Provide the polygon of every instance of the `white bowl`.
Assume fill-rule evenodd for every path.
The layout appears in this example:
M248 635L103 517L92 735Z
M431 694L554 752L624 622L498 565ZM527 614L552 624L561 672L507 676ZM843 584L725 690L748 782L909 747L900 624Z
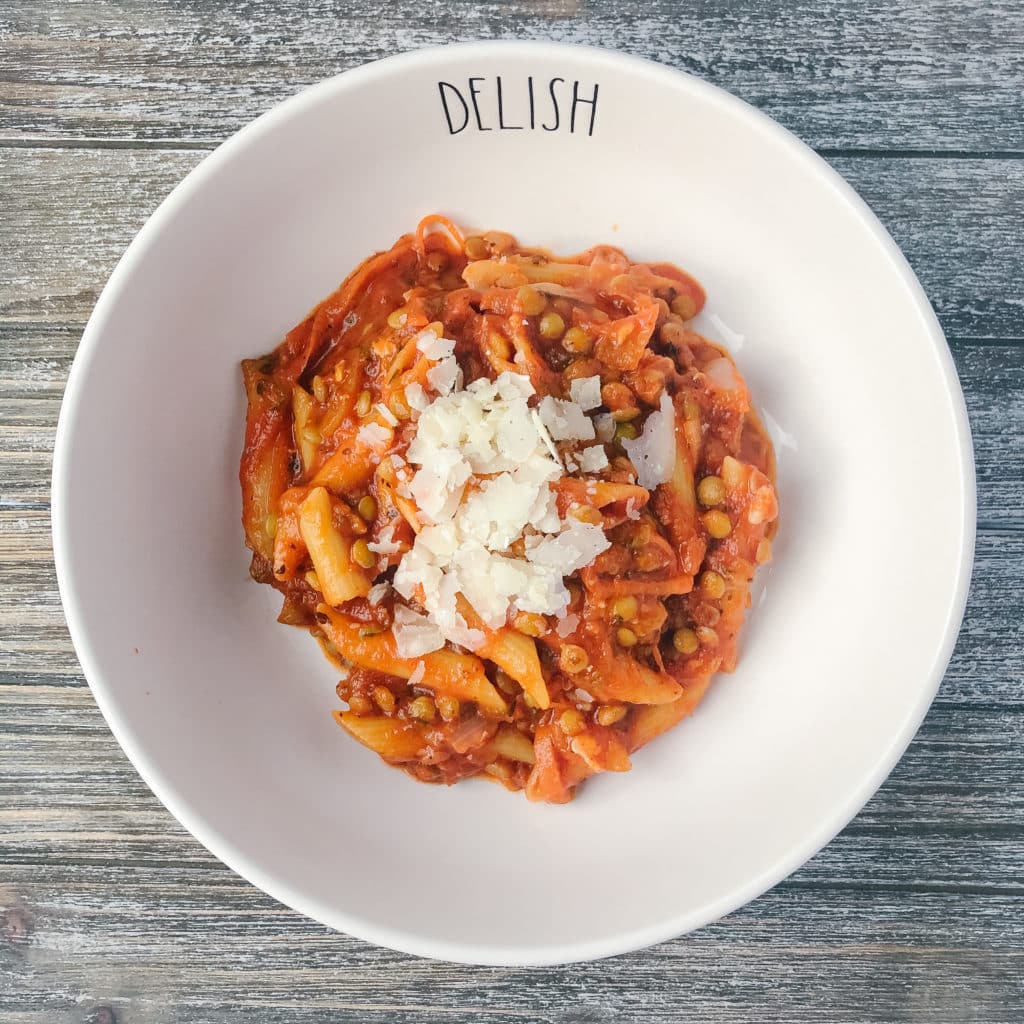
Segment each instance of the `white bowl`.
M303 92L254 122L205 160L162 204L126 252L96 306L74 363L60 420L53 478L54 541L61 591L74 643L98 703L125 752L166 807L215 855L275 898L332 927L407 952L459 961L512 965L568 962L629 951L703 925L750 900L802 864L848 822L890 771L926 713L952 649L967 592L974 534L974 485L969 430L953 364L930 305L894 243L854 192L808 148L758 112L711 86L663 67L607 51L534 43L487 43L415 52L355 70ZM708 289L708 310L746 338L736 356L778 444L782 528L744 637L739 671L719 679L695 716L636 756L631 774L593 778L570 806L540 806L481 782L443 789L416 784L346 737L333 722L335 674L305 633L275 624L278 596L248 579L237 476L244 410L238 360L267 351L365 255L387 246L431 210L564 252L614 242L636 259L671 259L696 275ZM534 129L530 128L528 80L534 84ZM471 107L474 77L482 127ZM578 82L574 132L569 102ZM502 130L495 94L502 79Z

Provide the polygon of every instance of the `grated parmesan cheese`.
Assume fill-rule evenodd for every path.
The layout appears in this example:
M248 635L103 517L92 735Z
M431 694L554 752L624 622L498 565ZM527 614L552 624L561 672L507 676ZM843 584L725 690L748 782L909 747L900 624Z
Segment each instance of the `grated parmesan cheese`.
M374 542L369 542L367 546L371 552L383 555L389 555L397 553L401 549L401 545L393 539L394 531L394 527L390 525L383 528L378 535L378 540Z
M426 373L426 379L433 389L443 396L450 393L460 385L462 372L456 360L452 355L442 359Z
M426 617L403 605L395 605L393 631L397 652L400 658L416 658L443 646L444 639L439 628Z
M557 622L555 631L559 637L564 638L572 634L578 628L580 620L578 615L574 614L569 614Z
M616 427L616 423L610 414L606 413L597 415L593 419L597 439L604 443L610 443L614 439Z
M592 440L595 436L595 428L593 423L585 414L583 409L574 402L556 398L550 395L543 398L539 407L539 416L550 434L555 441L564 440Z
M420 332L417 337L416 346L419 351L429 359L436 361L442 360L453 355L455 347L455 340L438 337L431 329L427 328Z
M633 440L623 439L622 444L637 471L639 485L651 491L670 479L674 468L676 451L675 434L675 412L671 398L666 394L662 394L659 409L651 413L646 420L641 436Z
M586 412L602 406L601 387L600 377L595 375L590 377L574 379L570 384L570 398Z
M585 473L596 473L610 465L603 445L595 445L583 449L578 454L578 462L581 471Z
M398 418L382 403L378 403L374 406L375 410L388 425L393 428L398 425Z
M422 412L428 405L429 401L423 388L418 382L412 382L405 387L405 399L407 404L413 411Z
M357 432L357 440L377 452L383 451L390 443L393 435L391 430L377 423L367 423L359 428Z
M424 653L448 642L472 649L483 643L484 633L470 627L457 609L460 595L489 629L501 628L516 611L563 615L570 597L563 578L591 563L610 543L600 526L560 517L551 485L564 474L556 446L548 431L552 422L565 439L592 439L594 427L578 404L557 399L548 405L549 417L527 405L534 390L527 376L506 372L493 381L482 379L441 394L421 411L406 457L415 472L408 486L423 526L396 569L393 586L402 597L419 602L427 615L396 622L396 631L409 632L408 646ZM597 446L582 453L595 465L604 452ZM522 539L523 557L512 554L511 545Z

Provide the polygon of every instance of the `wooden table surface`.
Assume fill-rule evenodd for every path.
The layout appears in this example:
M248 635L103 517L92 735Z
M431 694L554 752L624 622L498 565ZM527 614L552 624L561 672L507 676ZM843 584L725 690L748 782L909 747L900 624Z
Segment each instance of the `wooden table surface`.
M19 1024L287 1021L410 1024L673 1022L1024 1022L1024 510L1024 3L906 0L871 5L845 0L659 0L653 3L553 0L513 3L296 0L78 0L4 0L0 8L0 934L0 1023ZM62 389L84 322L117 257L161 198L206 152L254 116L304 85L389 53L461 38L556 38L616 47L694 72L767 111L824 155L866 198L906 252L943 322L960 374L972 420L979 482L979 526L974 581L962 634L941 691L921 731L888 782L844 833L792 878L717 924L653 949L595 964L538 970L468 968L413 959L329 931L277 904L226 869L180 828L135 775L95 707L67 636L57 592L49 534L50 457Z

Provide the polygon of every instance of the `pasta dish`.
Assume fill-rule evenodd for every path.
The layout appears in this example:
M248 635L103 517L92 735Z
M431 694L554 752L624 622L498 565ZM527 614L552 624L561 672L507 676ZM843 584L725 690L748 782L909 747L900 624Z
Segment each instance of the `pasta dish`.
M338 669L339 725L355 739L421 781L450 784L471 776L490 777L536 801L565 802L588 775L629 770L631 754L694 711L718 671L732 671L755 568L769 559L777 512L773 450L730 354L691 327L706 298L700 284L670 263L632 263L617 247L597 246L565 260L519 244L503 231L465 237L449 220L432 215L387 251L368 258L267 355L242 363L248 408L240 475L252 577L284 595L279 622L308 628Z

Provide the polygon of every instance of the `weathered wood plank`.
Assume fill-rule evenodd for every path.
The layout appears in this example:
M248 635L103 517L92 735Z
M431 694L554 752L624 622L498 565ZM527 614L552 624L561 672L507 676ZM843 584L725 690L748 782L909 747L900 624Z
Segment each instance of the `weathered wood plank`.
M202 152L186 151L0 149L0 195L5 196L5 228L0 234L0 319L32 321L85 321L114 264L146 218L171 189L202 158ZM1024 243L1024 160L886 159L835 157L833 163L866 198L909 257L949 335L1018 338L1024 336L1024 268L1018 256Z
M277 1020L306 1024L461 1024L748 1023L823 1024L1019 1024L1024 1018L1024 663L1024 529L1020 488L1024 446L1024 18L1019 0L857 2L665 0L629 7L606 0L534 0L381 5L364 0L252 0L247 4L9 0L0 6L0 588L0 1023L5 1024L213 1024ZM972 593L957 650L936 704L894 775L848 828L794 877L726 920L654 950L592 965L534 971L458 968L411 959L334 934L282 907L226 870L180 829L143 784L113 741L80 676L57 599L48 531L50 453L60 395L82 324L114 263L147 214L209 147L300 86L393 51L473 36L559 38L621 48L691 70L756 104L820 149L871 203L907 253L951 336L972 419L978 467L981 527Z
M749 1024L754 1007L759 1020L797 1024L914 1021L954 1024L981 1020L1012 1024L1024 1009L1020 978L1024 963L1021 903L1013 897L866 893L845 894L840 907L831 896L783 886L716 925L643 953L563 968L516 970L454 967L403 957L332 933L281 908L255 890L231 880L165 878L159 874L115 869L105 874L72 869L57 878L44 868L16 868L0 893L13 906L24 935L0 955L0 974L12 1018L76 1024L97 1004L121 1010L132 1024L284 1019L303 1024L340 1021L364 1024L424 1024L428 1022L535 1021L539 1024L601 1024L605 1022L706 1021Z
M242 5L214 2L183 4L92 3L85 6L52 4L44 0L8 0L0 14L0 138L219 141L270 106L304 86L370 60L409 49L473 38L557 39L620 49L688 70L731 91L769 113L813 145L826 148L1024 150L1024 107L1022 103L1024 24L1017 2L922 3L907 0L881 5L845 0L822 4L809 0L767 5L753 0L702 0L684 5L668 0L628 6L609 0L521 0L515 3L452 1L442 12L436 5L380 4L366 0L260 0Z

